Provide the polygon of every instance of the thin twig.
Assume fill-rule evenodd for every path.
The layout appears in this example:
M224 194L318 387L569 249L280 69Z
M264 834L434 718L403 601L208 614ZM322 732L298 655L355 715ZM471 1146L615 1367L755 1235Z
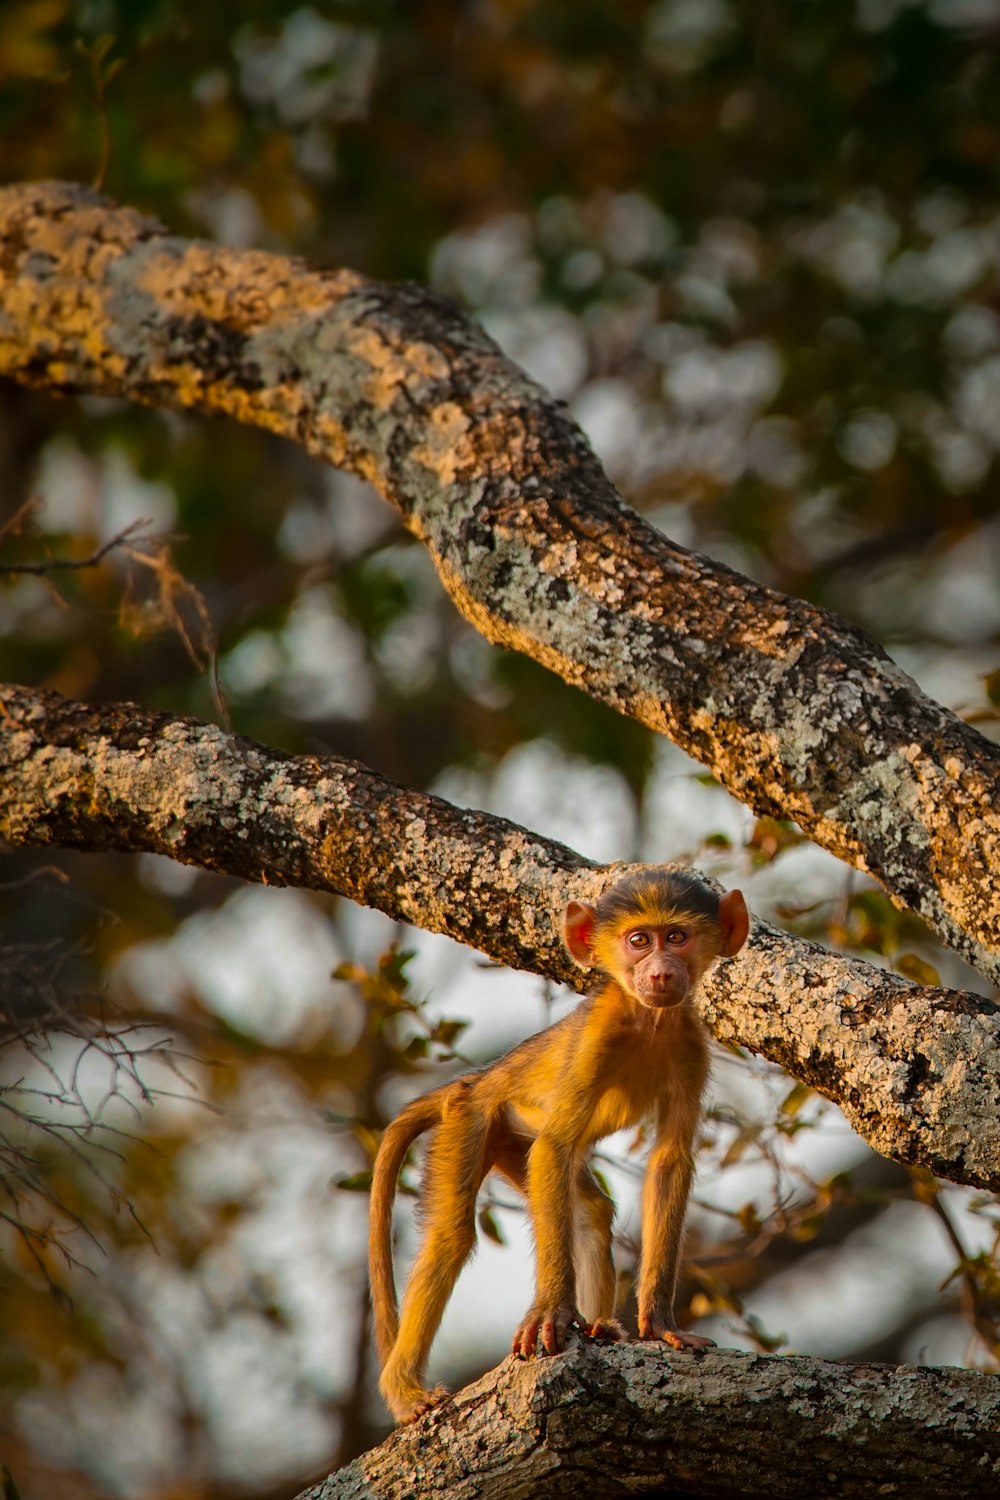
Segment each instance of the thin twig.
M31 515L44 507L44 503L39 496L31 496L20 505L13 515L0 525L0 543L7 537L19 534L25 524Z
M17 563L0 563L0 572L14 574L44 576L54 571L73 571L95 566L111 551L126 544L145 528L153 523L147 519L137 519L121 530L87 557L82 559L50 558L44 561ZM1 539L8 528L0 532ZM17 516L7 526L12 525Z

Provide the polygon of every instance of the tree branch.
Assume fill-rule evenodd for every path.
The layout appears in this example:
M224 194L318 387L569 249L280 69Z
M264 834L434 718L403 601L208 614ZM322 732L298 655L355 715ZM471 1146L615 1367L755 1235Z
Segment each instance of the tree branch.
M506 359L477 325L436 296L411 286L380 285L354 273L314 271L286 258L170 238L158 224L73 185L25 184L0 191L0 371L30 385L122 395L152 404L219 413L290 436L316 455L370 479L428 548L455 604L488 639L532 656L586 691L674 739L755 810L794 819L812 839L881 880L899 904L909 905L984 973L1000 980L1000 907L993 895L1000 858L1000 756L994 744L926 697L866 634L833 614L778 594L674 544L625 507L567 412Z
M968 1371L874 1365L841 1365L806 1357L778 1357L710 1350L697 1359L649 1345L627 1344L600 1347L578 1341L564 1354L525 1363L509 1359L440 1408L302 1494L297 1500L406 1500L415 1494L461 1500L512 1500L516 1497L604 1497L648 1493L685 1497L732 1497L792 1500L949 1496L949 1500L993 1500L1000 1485L1000 1382L993 1376Z
M120 704L84 705L47 692L0 686L0 835L15 844L149 851L249 880L332 891L478 949L497 962L583 988L587 977L569 961L559 938L557 916L568 899L592 899L626 867L598 867L570 850L505 820L400 787L358 764L334 757L290 756L209 725ZM881 1153L959 1182L1000 1189L1000 1009L977 995L919 986L755 921L750 944L735 960L719 965L703 988L703 1012L716 1038L761 1052L838 1103L856 1129Z

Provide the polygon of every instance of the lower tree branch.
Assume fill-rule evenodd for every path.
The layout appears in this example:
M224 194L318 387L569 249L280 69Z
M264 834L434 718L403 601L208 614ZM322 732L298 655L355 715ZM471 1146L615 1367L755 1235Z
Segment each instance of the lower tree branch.
M954 1369L835 1364L824 1360L709 1350L698 1358L650 1345L628 1344L601 1347L578 1341L565 1354L521 1364L512 1358L414 1425L397 1430L386 1442L299 1496L297 1500L398 1500L447 1494L450 1500L512 1500L516 1497L606 1497L634 1494L774 1500L839 1500L886 1495L898 1500L993 1500L1000 1489L1000 1382L994 1376Z
M558 915L569 898L592 899L626 867L597 867L569 849L499 818L401 787L339 757L290 756L207 724L151 712L131 704L81 704L48 692L0 685L0 835L13 844L146 851L248 880L334 892L480 950L497 962L584 989L587 977L568 960L558 934ZM1000 1189L1000 1009L975 994L915 985L856 959L835 954L755 920L750 942L736 959L719 964L702 988L703 1012L715 1036L774 1060L839 1104L852 1125L882 1154L959 1182Z

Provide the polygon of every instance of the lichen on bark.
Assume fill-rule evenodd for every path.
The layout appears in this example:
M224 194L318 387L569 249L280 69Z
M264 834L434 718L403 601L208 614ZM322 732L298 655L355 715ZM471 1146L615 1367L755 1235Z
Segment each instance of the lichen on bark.
M292 757L209 725L150 712L135 705L80 704L50 692L0 686L0 835L15 844L151 851L249 880L329 890L478 949L496 961L584 989L589 979L568 958L560 940L558 916L570 898L592 899L626 867L599 867L567 848L509 822L395 785L361 765L335 757ZM1000 1009L978 995L924 987L791 936L757 919L744 953L717 966L702 987L700 1003L713 1035L771 1059L839 1104L854 1127L881 1153L961 1182L1000 1189Z
M399 1429L386 1442L300 1495L297 1500L408 1500L439 1495L455 1500L527 1500L648 1494L764 1500L867 1500L873 1496L992 1500L1000 1486L1000 1381L977 1372L877 1365L839 1365L823 1360L710 1350L698 1358L650 1344L599 1346L578 1340L565 1354L523 1364L510 1359L413 1426Z

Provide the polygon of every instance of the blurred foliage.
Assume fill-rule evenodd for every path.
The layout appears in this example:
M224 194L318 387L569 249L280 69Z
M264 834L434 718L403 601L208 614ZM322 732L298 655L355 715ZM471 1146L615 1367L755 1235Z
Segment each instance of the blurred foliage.
M579 417L626 497L679 541L860 621L943 700L995 735L1000 698L996 407L1000 399L1000 6L927 0L760 0L578 0L253 0L199 7L159 0L9 0L0 9L0 166L5 177L92 180L179 231L428 282L460 301ZM50 1115L99 1154L100 1177L47 1136L28 1165L43 1190L2 1205L23 1223L5 1242L0 1313L12 1336L0 1373L16 1414L3 1455L24 1497L278 1495L372 1441L360 1198L380 1126L400 1100L474 1041L426 996L398 944L378 961L336 904L305 895L285 905L280 938L228 882L126 857L27 856L0 883L6 1078L47 1092ZM213 651L233 728L290 749L351 755L410 785L456 788L608 858L690 854L803 935L866 954L919 982L970 982L913 918L809 848L791 824L737 816L708 780L665 760L654 738L521 658L492 651L453 613L424 554L375 495L267 434L103 400L60 401L6 386L0 392L0 566L86 560L138 519L149 523L92 565L39 575L0 572L0 676L207 717L220 713L206 659ZM760 1312L797 1265L821 1287L845 1265L893 1261L888 1225L934 1222L957 1272L935 1302L913 1289L839 1347L858 1357L909 1359L926 1323L963 1314L973 1363L997 1360L996 1202L952 1193L869 1156L831 1166L832 1112L791 1081L726 1054L707 1122L684 1294L690 1315L719 1315L750 1347L781 1348L786 1309ZM99 1035L117 1037L137 1068L111 1101L78 1052ZM189 1054L198 1107L141 1054L142 1036ZM511 1207L501 1195L483 1200L482 1237L502 1241ZM625 1215L619 1248L623 1272L636 1252ZM73 1293L72 1315L46 1289L47 1276ZM59 1246L93 1265L89 1278L60 1261ZM103 1153L100 1123L129 1132ZM617 1186L640 1170L627 1154Z

